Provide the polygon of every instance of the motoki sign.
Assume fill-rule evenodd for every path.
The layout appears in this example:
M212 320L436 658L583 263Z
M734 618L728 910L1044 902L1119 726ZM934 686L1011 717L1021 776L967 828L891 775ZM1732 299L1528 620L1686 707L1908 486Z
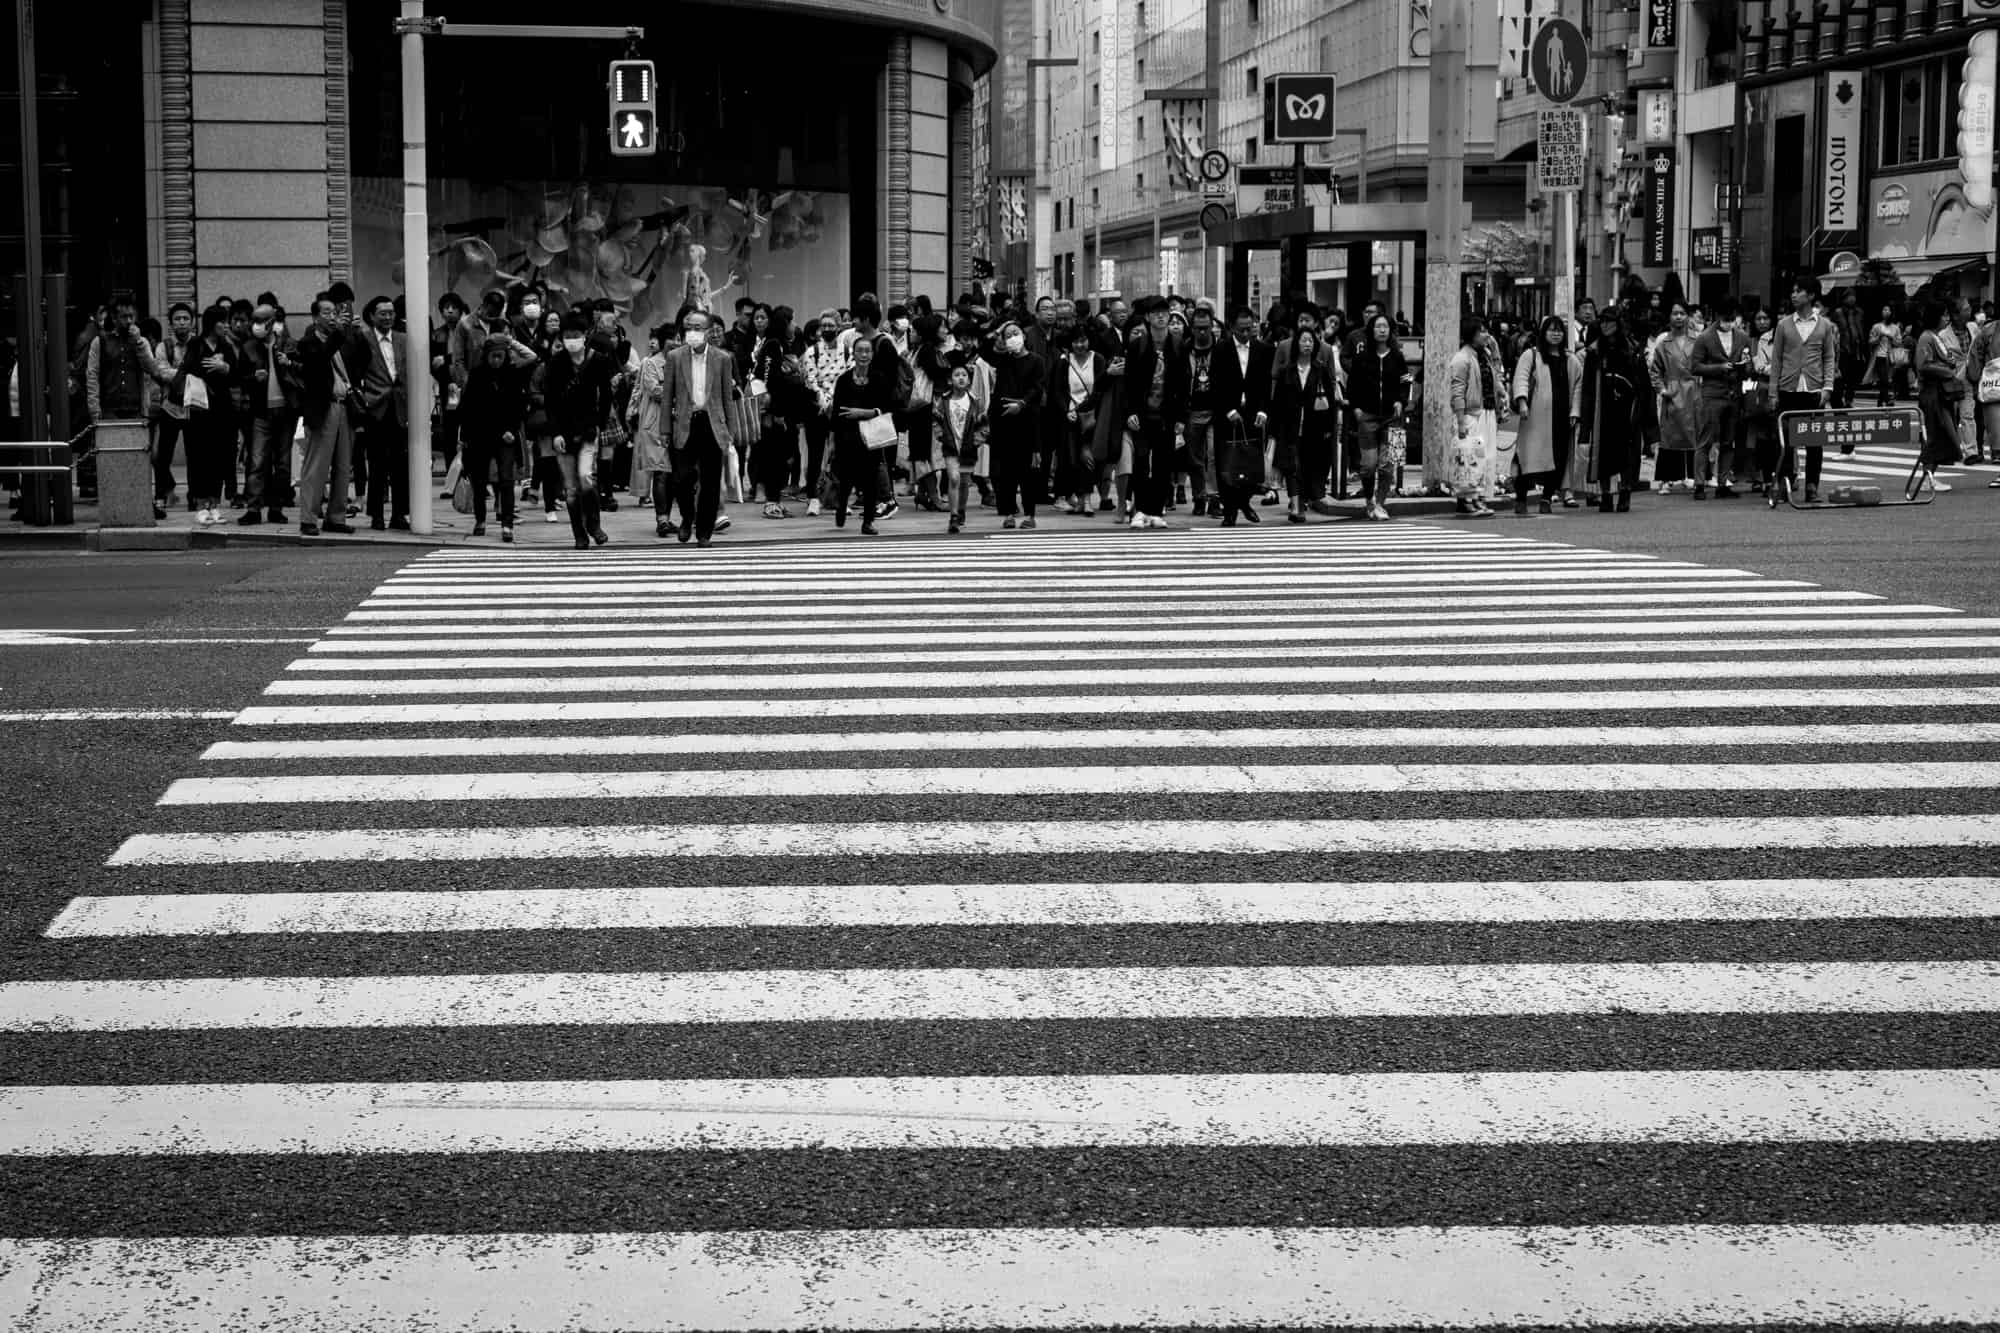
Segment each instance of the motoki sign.
M1832 232L1848 232L1860 229L1861 217L1862 77L1851 71L1833 71L1826 76L1826 105L1823 168L1823 189L1822 229Z
M1335 79L1332 74L1274 74L1265 81L1265 141L1273 145L1330 143L1335 139Z
M1646 186L1644 200L1644 265L1650 267L1670 267L1673 262L1673 246L1676 156L1672 148L1649 149L1646 161Z

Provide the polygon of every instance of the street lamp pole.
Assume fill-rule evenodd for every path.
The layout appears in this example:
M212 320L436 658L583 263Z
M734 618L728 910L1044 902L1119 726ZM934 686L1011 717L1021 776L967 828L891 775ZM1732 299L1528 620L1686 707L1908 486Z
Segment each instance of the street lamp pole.
M43 237L37 95L38 81L33 0L16 0L16 29L20 98L19 103L25 287L18 316L24 337L17 363L24 440L44 439L49 432L45 373L49 359L47 349L48 323L44 315Z
M423 0L401 0L402 121L404 194L403 244L406 332L409 348L407 366L409 519L413 533L428 534L433 531L432 505L431 432L432 387L428 335L431 300L429 293L429 249L424 38L427 26Z

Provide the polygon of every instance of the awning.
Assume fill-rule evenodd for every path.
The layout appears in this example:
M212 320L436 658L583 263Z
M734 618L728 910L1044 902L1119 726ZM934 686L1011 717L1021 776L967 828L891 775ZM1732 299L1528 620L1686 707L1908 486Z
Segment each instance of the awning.
M1990 260L1984 255L1946 255L1920 258L1894 259L1887 261L1893 265L1896 281L1911 291L1936 278L1958 276L1983 270L1989 266ZM1859 280L1859 274L1845 273L1839 275L1827 274L1821 276L1822 286L1854 286Z

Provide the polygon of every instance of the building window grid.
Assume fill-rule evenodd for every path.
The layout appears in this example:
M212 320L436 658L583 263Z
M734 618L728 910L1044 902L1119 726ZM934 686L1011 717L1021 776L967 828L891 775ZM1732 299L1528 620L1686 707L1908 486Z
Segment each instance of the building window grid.
M1872 81L1878 107L1876 163L1883 169L1906 169L1950 160L1956 156L1956 119L1962 74L1958 60L1950 55L1878 71Z

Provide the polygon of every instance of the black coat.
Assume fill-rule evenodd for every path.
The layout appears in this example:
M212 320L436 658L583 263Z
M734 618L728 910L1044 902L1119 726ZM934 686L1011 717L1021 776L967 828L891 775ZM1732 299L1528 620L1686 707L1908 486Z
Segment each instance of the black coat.
M1215 417L1223 420L1231 410L1237 411L1246 422L1253 423L1257 413L1269 413L1273 380L1274 348L1269 342L1255 338L1250 341L1247 373L1239 364L1237 348L1233 336L1217 344L1214 377Z
M1040 451L1043 410L1048 394L1048 365L1045 359L1031 351L1025 351L1019 356L999 355L995 364L995 373L989 405L992 444L995 448L1008 447L1025 454ZM1022 411L1006 415L1002 410L1009 399L1022 402Z
M1158 416L1167 423L1183 421L1187 414L1188 369L1185 345L1170 332L1163 346L1155 344L1149 335L1138 354L1128 354L1124 376L1128 415L1149 416L1148 403L1158 357L1166 357L1162 404Z
M469 371L458 409L460 428L468 444L483 445L498 443L505 433L521 435L529 404L529 381L532 367L520 367L510 364L494 367L482 361Z
M574 451L583 442L596 440L610 413L613 372L608 358L587 352L580 366L564 351L559 351L547 364L543 388L544 400L551 435L563 437L567 451Z

